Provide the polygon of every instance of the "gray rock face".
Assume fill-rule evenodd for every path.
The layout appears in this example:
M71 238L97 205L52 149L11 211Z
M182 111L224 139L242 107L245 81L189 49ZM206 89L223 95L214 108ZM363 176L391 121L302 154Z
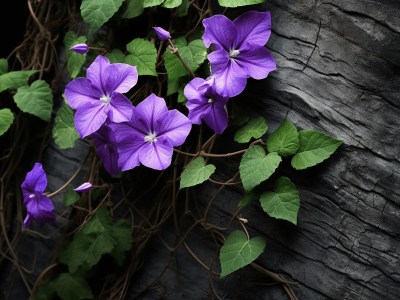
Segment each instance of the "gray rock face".
M320 130L343 141L343 145L337 153L319 166L296 172L291 177L301 192L301 205L297 227L267 216L256 202L242 212L249 221L248 226L252 235L267 237L266 252L256 261L288 280L298 282L292 287L298 299L398 299L400 295L400 155L400 71L400 3L396 1L271 1L266 4L271 12L273 33L267 45L276 59L278 67L266 80L252 81L239 101L247 101L254 111L266 117L272 133L286 115L298 128ZM281 287L253 287L251 283L264 281L248 268L222 280L214 278L218 293L224 299L288 299ZM228 187L217 199L216 208L210 214L210 222L225 225L242 196L241 192ZM204 299L204 283L209 278L206 270L196 267L196 263L180 281L179 295L190 289L194 299ZM232 175L237 169L239 159L218 164L219 176ZM218 249L203 248L206 239L191 244L194 250L203 245L199 253L210 260ZM217 189L209 184L207 189L198 189L202 199L209 199ZM174 281L166 274L160 282L170 287ZM176 258L180 265L191 263L186 256ZM191 272L199 273L194 284Z
M400 292L399 228L400 182L399 140L400 126L399 78L400 52L400 2L390 1L270 1L268 5L271 11L273 31L268 45L277 61L278 69L263 82L255 82L247 93L254 95L252 103L257 102L256 107L269 121L271 132L286 115L300 128L321 130L344 141L344 146L331 158L319 167L295 174L293 181L299 186L302 201L297 229L273 220L265 221L265 217L257 206L249 211L253 233L268 236L267 250L260 260L266 267L283 274L285 278L298 282L293 288L299 299L398 299Z

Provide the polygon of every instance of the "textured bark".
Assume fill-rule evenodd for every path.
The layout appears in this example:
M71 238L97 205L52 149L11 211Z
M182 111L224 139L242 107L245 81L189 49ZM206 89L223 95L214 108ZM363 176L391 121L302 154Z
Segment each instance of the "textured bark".
M266 117L272 132L286 115L298 128L320 130L345 142L337 153L319 166L297 172L291 176L301 192L301 204L298 227L269 217L263 212L258 203L253 203L242 212L249 221L250 234L267 237L266 251L256 262L278 273L288 280L298 282L292 287L299 299L398 299L400 292L400 218L400 138L400 92L399 66L400 62L400 5L399 1L338 0L268 1L268 7L271 11L273 31L268 45L277 61L278 69L263 81L251 81L245 93L238 101L247 101L254 111ZM206 271L183 252L177 254L178 268L172 263L152 294L146 294L148 299L157 298L156 290L164 286L166 299L174 299L178 296L200 299L211 297ZM221 280L215 279L214 283L219 294L225 299L288 299L280 287L265 287L249 285L263 280L248 268ZM217 208L210 213L210 222L225 224L242 196L240 191L228 189L216 199ZM206 262L210 264L217 250L212 242L199 234L194 241L188 242ZM157 253L150 252L143 275L148 283L162 264L160 260L163 256L158 249ZM219 176L232 175L237 169L239 160L231 160L218 166ZM209 184L207 189L198 189L205 203L217 189ZM173 279L176 271L180 280Z
M400 3L393 1L311 1L270 1L269 6L272 16L273 32L268 45L277 61L278 68L265 82L254 82L247 92L252 95L252 104L268 119L271 132L286 115L300 128L321 130L344 141L340 151L319 167L296 173L293 180L299 187L302 201L297 228L269 218L255 205L247 212L254 234L268 236L267 251L260 260L265 266L282 274L288 279L299 283L293 287L299 299L398 299L400 292L399 250L400 240L399 226L400 200L399 145L400 111L399 98ZM227 200L236 202L240 195L234 194L220 201L222 211L229 211L226 206Z

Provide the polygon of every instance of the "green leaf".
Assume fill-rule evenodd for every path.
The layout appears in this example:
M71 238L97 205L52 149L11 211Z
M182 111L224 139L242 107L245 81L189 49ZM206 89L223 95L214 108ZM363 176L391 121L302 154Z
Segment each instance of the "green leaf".
M221 247L219 255L221 267L221 271L220 278L224 277L241 268L249 264L255 260L263 253L266 244L264 239L261 237L256 237L249 240L244 232L239 230L231 233L226 240L223 246Z
M1 92L8 89L18 89L18 88L23 86L28 85L28 81L30 76L38 72L37 70L28 70L24 71L13 71L0 75L0 92Z
M144 7L143 0L126 0L125 3L126 3L126 7L122 15L122 18L127 18L127 19L136 17L142 14L144 10Z
M236 7L250 5L259 4L264 3L265 0L218 0L220 6L227 7Z
M123 52L121 50L117 49L113 49L112 52L105 54L105 55L110 61L110 63L124 63L125 61L125 56Z
M167 93L166 95L169 96L177 92L178 92L180 85L180 78L177 78L173 80L169 80L168 78Z
M250 147L245 153L242 158L239 166L240 174L243 185L245 191L249 191L262 182L268 179L275 171L279 165L281 161L280 156L276 153L270 153L267 155L262 147L258 145Z
M298 170L305 169L313 166L323 161L331 156L342 143L342 141L333 138L320 132L311 130L303 130L299 132L300 146L297 153L292 157L291 163L294 168Z
M14 120L14 116L11 110L7 108L3 108L5 109L0 109L0 136L7 132Z
M34 296L34 300L49 300L54 299L56 295L56 291L53 285L53 282L51 281L45 284L40 286L38 290Z
M8 63L7 59L1 58L0 61L0 75L1 75L8 72Z
M125 252L131 249L132 242L131 233L131 229L127 221L123 219L118 219L120 220L116 221L112 228L112 234L114 238L116 245L110 254L114 257L118 265L122 265L125 258Z
M71 108L64 102L60 109L58 111L55 119L55 123L52 131L52 135L55 142L60 149L65 149L74 147L76 142L80 138L75 128L74 123L74 114Z
M69 206L75 204L78 200L79 202L80 196L70 187L69 187L66 192L63 199L63 202L65 206Z
M165 1L163 0L144 0L144 8L156 6L161 4Z
M182 0L165 0L162 5L163 7L168 8L174 8L180 6L182 4Z
M180 189L197 185L202 183L208 179L215 171L216 167L211 164L206 165L205 159L201 157L197 157L187 165L185 169L181 175L180 185Z
M128 43L126 47L131 54L127 55L125 59L125 62L133 66L137 66L138 75L146 75L157 76L156 68L157 52L156 48L155 48L154 44L149 41L139 38L137 38Z
M187 16L189 7L190 7L190 1L188 0L183 0L181 5L176 9L176 16L179 17L183 17Z
M197 39L187 44L185 38L181 38L176 40L175 44L182 58L188 66L192 71L196 71L199 67L206 59L207 51L201 39ZM173 80L180 77L184 76L189 75L189 73L180 60L167 48L165 51L163 56L166 70L167 70L169 80Z
M267 148L269 152L277 152L281 156L287 156L295 154L299 148L300 144L299 143L299 134L296 128L288 119L284 119L284 120L276 131L273 132L267 140Z
M86 59L86 53L84 54L80 54L68 49L70 49L73 46L80 43L86 43L87 37L83 36L78 37L74 32L70 31L68 31L64 37L64 41L65 49L67 49L67 70L70 75L71 78L76 78L80 72L83 65Z
M246 143L250 141L252 137L253 138L257 139L261 137L267 132L268 126L264 118L262 117L258 117L251 119L246 125L237 131L234 137L234 140L239 143Z
M122 261L124 252L130 249L132 241L130 225L124 220L114 222L105 208L99 208L96 212L85 225L82 230L75 235L72 241L64 251L62 251L59 258L62 263L67 264L70 272L74 272L80 268L86 270L92 268L101 258L105 254L110 254L114 256L119 264Z
M289 221L293 223L293 224L297 224L298 211L300 207L300 198L299 193L295 185L291 182L289 178L285 177L279 177L275 183L275 192L264 192L260 197L260 202L263 209L266 213L272 217Z
M32 83L30 87L26 86L23 86L19 88L14 96L14 100L18 107L24 112L32 114L40 118L45 121L50 121L53 105L53 97L52 92L49 85L46 81L42 80L37 80Z
M70 244L69 244L67 249L60 253L59 257L60 261L68 266L70 272L72 273L76 271L80 268L88 270L96 264L100 260L102 255L112 252L113 246L109 238L108 237L100 233L97 234L90 235L80 234L76 235Z
M249 192L245 193L243 198L242 198L238 204L238 207L242 207L247 205L251 203L254 200L258 199L260 195L258 191L257 193L254 189Z
M64 300L71 300L90 299L94 298L93 294L89 286L85 280L80 277L76 277L69 273L61 273L53 282L53 286L54 290L56 290L59 297Z
M181 86L178 91L178 95L177 102L180 103L184 103L188 100L187 99L184 94L184 88Z
M106 22L117 12L123 1L124 0L82 0L82 3L80 7L82 17L84 21L88 24L89 28L89 35L93 34L99 28Z

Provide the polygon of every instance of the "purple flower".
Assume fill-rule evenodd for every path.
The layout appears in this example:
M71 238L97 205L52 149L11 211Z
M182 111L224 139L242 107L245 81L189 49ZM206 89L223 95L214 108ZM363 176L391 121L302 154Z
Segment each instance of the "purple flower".
M90 190L92 188L92 184L90 182L86 182L82 184L81 185L74 189L73 190L77 192L84 192Z
M189 113L188 117L193 124L201 124L202 119L216 134L221 134L226 128L228 124L228 116L226 106L229 98L218 95L215 90L215 82L212 76L208 81L201 78L195 78L187 84L184 90L184 94L188 101L185 105L189 108Z
M76 78L67 85L65 92L65 96L68 103L73 109L77 109L74 120L77 131L82 139L96 131L108 120L118 123L130 120L133 107L131 103L122 93L128 92L137 82L138 76L136 67L121 63L110 64L108 59L99 55L91 65L87 68L87 78Z
M203 20L203 24L205 28L205 32L202 38L206 47L208 47L212 44L216 45L216 50L208 55L211 66L212 73L215 77L216 81L216 89L217 93L225 97L232 97L241 93L244 89L247 82L247 78L262 79L268 76L268 73L276 69L276 64L272 56L264 46L268 40L271 32L271 20L269 12L265 12L247 11L232 22L223 15L217 15Z
M96 151L98 155L102 160L104 166L106 170L110 175L114 175L118 174L121 170L118 165L118 157L119 157L116 144L115 136L111 128L104 124L99 130L92 135L92 137L96 147Z
M158 37L161 41L163 41L167 40L171 38L170 33L164 29L160 27L153 27L153 28L155 31Z
M47 180L46 175L43 169L42 164L36 162L32 170L26 174L26 176L21 186L24 202L27 209L27 215L23 223L25 228L29 226L32 220L36 220L40 222L49 222L54 221L56 217L53 211L54 206L51 200L46 196L43 193L47 186Z
M171 163L173 152L173 147L183 144L187 137L191 129L192 124L188 118L176 109L168 110L164 99L152 94L134 108L131 120L126 123L114 124L110 125L114 132L116 137L119 156L119 165L123 171L131 169L141 164L154 169L159 170L166 169Z
M77 44L71 47L70 50L71 50L80 54L85 54L88 50L89 49L88 45L84 43L79 43L81 44Z

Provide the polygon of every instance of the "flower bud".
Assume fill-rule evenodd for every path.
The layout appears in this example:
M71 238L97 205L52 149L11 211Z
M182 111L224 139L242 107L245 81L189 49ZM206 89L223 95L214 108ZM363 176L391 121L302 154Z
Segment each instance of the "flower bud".
M74 189L74 191L79 192L84 192L90 190L92 188L92 184L90 182L86 182L82 184L78 187Z
M77 44L71 47L70 50L71 50L80 54L85 54L88 50L89 49L88 45L84 43L79 43L81 44Z
M155 31L158 37L161 41L163 41L167 40L171 38L170 33L164 29L160 27L153 27L153 28Z

